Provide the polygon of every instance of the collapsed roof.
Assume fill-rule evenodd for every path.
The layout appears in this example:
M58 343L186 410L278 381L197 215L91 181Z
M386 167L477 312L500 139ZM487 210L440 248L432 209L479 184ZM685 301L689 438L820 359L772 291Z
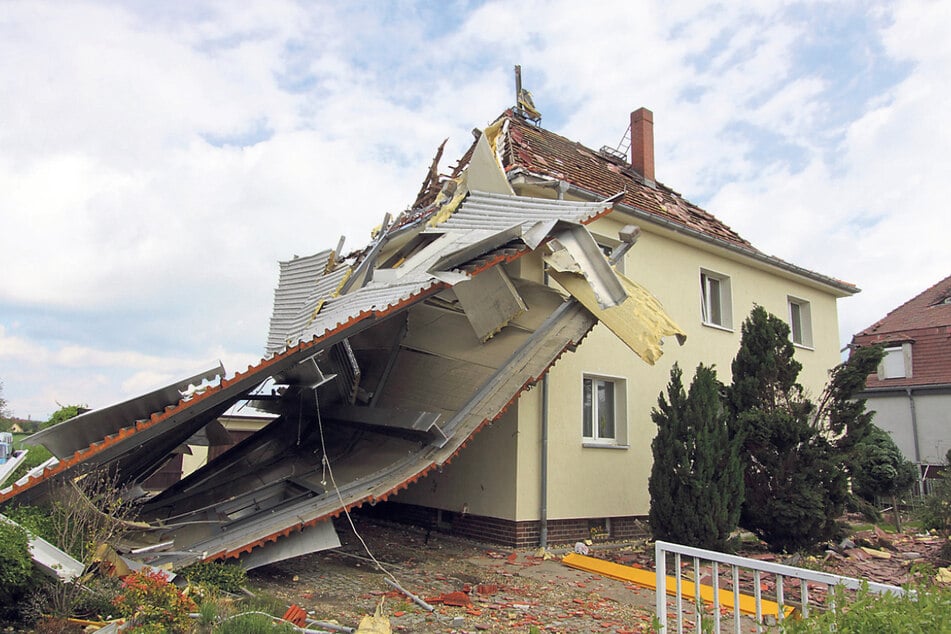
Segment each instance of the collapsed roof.
M136 528L122 546L122 554L136 562L175 569L203 560L238 558L247 568L339 544L330 520L350 508L385 499L452 459L482 427L493 422L564 353L573 349L599 320L649 364L659 357L662 337L683 334L649 293L614 270L585 226L612 211L612 201L574 202L515 197L504 174L494 144L498 129L483 134L454 178L443 181L431 202L381 226L366 249L344 256L338 249L282 262L264 360L229 378L217 367L118 405L87 413L34 435L30 441L48 447L58 462L0 492L0 504L44 502L58 483L74 480L94 469L110 468L120 486L133 489L193 437L238 403L249 403L276 416L267 426L177 483L138 503ZM556 286L541 281L540 267L526 264L541 258ZM613 253L616 258L633 243L630 239Z

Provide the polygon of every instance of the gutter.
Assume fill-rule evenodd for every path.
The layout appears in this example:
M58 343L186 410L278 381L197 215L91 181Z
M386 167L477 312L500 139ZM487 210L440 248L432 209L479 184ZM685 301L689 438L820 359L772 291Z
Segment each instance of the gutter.
M858 398L868 397L891 393L906 393L909 391L920 393L925 392L951 392L951 383L909 386L878 387L872 388L866 388L856 395Z

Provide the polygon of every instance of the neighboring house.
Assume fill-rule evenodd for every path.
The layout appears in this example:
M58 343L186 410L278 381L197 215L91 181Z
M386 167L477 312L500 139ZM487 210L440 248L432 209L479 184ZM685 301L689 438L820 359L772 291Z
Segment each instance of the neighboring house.
M616 539L634 534L649 511L648 480L652 464L651 443L656 429L649 415L668 382L671 366L678 361L688 383L698 363L715 364L720 380L729 383L731 362L739 347L741 324L756 304L791 322L797 358L803 365L800 380L812 396L820 395L831 368L840 361L836 300L857 293L856 287L764 254L715 217L656 180L654 166L652 113L644 108L631 114L631 144L629 157L610 149L594 150L544 129L509 110L487 128L487 134L499 129L495 149L516 195L592 202L623 192L610 214L588 226L606 252L619 243L618 230L631 223L640 227L640 238L621 264L624 274L651 291L688 337L682 348L668 344L658 364L649 367L632 354L602 325L596 326L576 352L560 359L548 374L547 388L530 390L500 420L471 440L470 446L439 473L431 474L399 495L394 504L411 506L393 509L460 534L522 546L573 541L587 535Z
M884 346L885 356L876 374L870 375L866 383L867 389L861 396L868 399L868 408L876 412L874 423L890 434L906 458L919 466L921 479L928 479L935 467L944 466L947 452L951 447L951 275L889 313L883 318L854 336L852 346L879 344Z

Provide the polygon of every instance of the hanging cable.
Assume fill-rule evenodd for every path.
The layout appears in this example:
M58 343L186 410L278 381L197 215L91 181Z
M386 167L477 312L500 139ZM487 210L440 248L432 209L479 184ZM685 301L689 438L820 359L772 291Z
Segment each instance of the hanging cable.
M370 550L367 544L357 530L347 506L344 501L341 493L335 479L327 454L319 405L319 400L315 389L315 399L317 414L317 419L320 438L322 456L321 460L324 468L325 475L329 474L332 485L342 509L347 519L354 534L360 542L368 556L381 572L382 572L391 580L398 585L399 583L395 576L386 569L375 557Z

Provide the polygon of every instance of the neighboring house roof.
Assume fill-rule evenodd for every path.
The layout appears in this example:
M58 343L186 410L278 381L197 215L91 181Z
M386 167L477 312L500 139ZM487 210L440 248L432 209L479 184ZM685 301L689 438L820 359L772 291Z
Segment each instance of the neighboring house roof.
M900 378L880 379L875 375L870 376L867 383L868 388L902 387L926 385L951 384L951 277L950 275L893 310L881 319L854 336L852 344L858 346L876 344L896 344L911 343L911 376Z
M922 329L946 327L951 326L951 277L950 275L890 312L884 317L857 334L856 337L872 337L876 342L885 341L894 341L901 338L903 333Z

